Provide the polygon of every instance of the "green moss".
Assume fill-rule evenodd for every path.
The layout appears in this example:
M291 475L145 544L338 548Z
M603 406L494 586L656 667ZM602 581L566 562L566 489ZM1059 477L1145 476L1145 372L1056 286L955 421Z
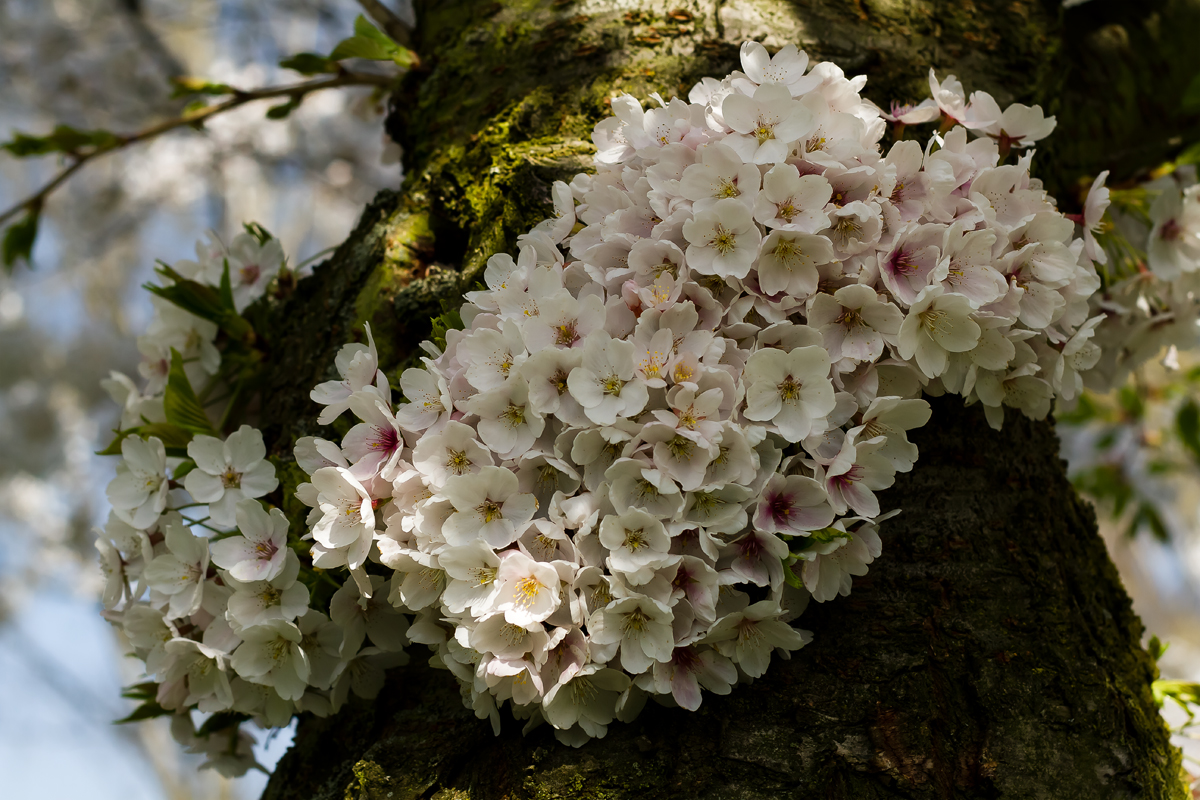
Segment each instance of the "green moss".
M383 800L387 798L393 800L392 781L380 766L372 760L359 760L352 768L354 779L345 789L344 800Z

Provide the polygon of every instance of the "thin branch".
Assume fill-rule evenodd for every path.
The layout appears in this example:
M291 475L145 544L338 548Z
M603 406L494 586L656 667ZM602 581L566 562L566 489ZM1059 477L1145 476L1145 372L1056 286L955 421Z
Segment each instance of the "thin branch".
M245 91L234 89L229 99L175 117L130 134L116 136L114 142L74 156L75 160L35 193L0 213L0 226L26 209L39 210L46 198L83 166L98 157L185 126L198 126L208 119L251 102L276 98L289 98L295 102L315 91L351 86L370 85L385 87L392 85L395 79L391 76L344 71L336 76L289 85Z
M411 27L392 10L378 0L359 0L359 3L367 13L377 24L381 26L386 34L397 43L405 47L409 47L411 40Z

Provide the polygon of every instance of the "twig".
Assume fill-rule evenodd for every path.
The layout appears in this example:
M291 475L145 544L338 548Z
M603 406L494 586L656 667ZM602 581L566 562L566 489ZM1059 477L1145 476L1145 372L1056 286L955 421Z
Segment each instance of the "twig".
M378 0L359 0L359 3L373 20L382 27L385 33L396 42L405 47L409 47L411 40L411 27L393 11Z
M254 101L285 97L298 100L310 93L326 89L363 85L390 86L395 78L385 75L344 71L336 76L289 85L247 91L234 89L228 99L175 117L130 134L116 136L113 142L75 156L75 161L61 171L38 191L9 208L0 214L0 226L26 209L39 209L47 197L83 166L95 158L185 126L197 126L213 116Z

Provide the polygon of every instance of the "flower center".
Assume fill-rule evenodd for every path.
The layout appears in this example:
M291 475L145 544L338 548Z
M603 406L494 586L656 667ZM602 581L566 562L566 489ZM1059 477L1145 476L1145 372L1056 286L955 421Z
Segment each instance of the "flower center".
M547 588L535 578L531 576L527 576L516 583L515 592L516 597L515 602L517 606L527 609L533 605L537 600L541 590Z
M625 382L618 377L614 372L601 382L602 390L604 394L612 396L619 396L624 386Z
M1170 219L1164 223L1160 231L1160 238L1166 241L1175 241L1182 235L1182 228L1175 219Z
M736 246L736 238L733 233L729 231L721 225L719 223L716 228L716 232L714 237L710 244L720 255L726 255L734 250Z
M726 177L719 178L719 187L716 196L719 198L730 198L739 196L741 193L733 179Z
M841 314L836 318L836 322L848 328L864 326L864 322L858 309L844 308Z
M479 505L476 510L483 518L484 523L490 523L502 517L502 506L489 498Z
M515 428L525 424L525 407L516 405L510 403L500 416L508 423L510 427Z
M790 223L793 218L800 212L794 205L794 198L790 198L777 205L777 216L782 219Z
M568 373L563 369L559 367L548 379L549 383L552 385L560 396L566 393L568 389L567 383Z
M221 476L222 483L225 488L240 488L241 473L235 472L231 466Z
M633 635L639 635L645 632L648 628L649 619L641 608L636 608L622 616L621 629L626 636Z
M795 404L799 401L802 387L801 383L797 382L790 374L777 386L780 398L784 403Z
M633 552L649 545L644 533L644 529L640 529L636 530L626 529L623 546Z
M459 477L469 471L472 466L472 462L467 456L464 450L447 449L447 453L446 470Z
M780 238L772 252L775 258L784 266L791 271L800 254L800 250L795 241L790 239Z
M571 321L555 327L555 344L561 347L571 347L579 338L576 328L576 321Z

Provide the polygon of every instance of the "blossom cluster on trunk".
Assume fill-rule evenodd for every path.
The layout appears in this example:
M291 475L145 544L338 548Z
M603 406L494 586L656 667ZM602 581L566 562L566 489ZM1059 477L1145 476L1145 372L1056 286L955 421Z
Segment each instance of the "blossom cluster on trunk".
M337 354L336 378L313 388L321 425L350 413L356 421L340 442L308 436L295 442L295 460L310 477L296 494L309 508L304 543L288 539L288 519L259 501L276 483L258 432L246 426L223 440L198 434L187 447L191 471L178 480L159 438L130 436L109 495L115 511L99 546L110 581L105 600L110 618L124 626L168 710L236 711L267 725L284 725L295 711L331 714L353 693L372 698L382 687L382 669L405 660L404 647L421 643L462 684L464 701L499 731L501 705L531 726L548 723L562 742L579 745L637 714L648 699L695 710L707 691L725 695L811 639L792 624L808 604L844 596L881 550L879 496L919 455L906 433L931 419L923 394L960 394L1000 427L1006 407L1044 418L1056 394L1071 399L1101 352L1090 340L1102 319L1088 303L1100 284L1087 223L1081 236L1029 172L1032 151L1005 163L1054 128L1038 107L999 109L992 97L931 76L932 101L888 115L859 96L864 81L788 46L772 57L756 42L742 46L742 71L696 84L686 100L619 96L594 132L596 172L553 185L554 215L517 239L517 255L495 254L441 347L425 341L423 365L398 375L400 399L380 366L372 333ZM171 327L195 379L217 372L212 327L165 303L155 324ZM129 422L159 417L171 360L151 348L146 392L114 377ZM240 274L239 311L265 275L239 266L253 257L210 247L187 274L214 285ZM901 141L880 152L887 120L928 121L930 108L955 123L926 142ZM310 608L309 574L340 585L326 607ZM1103 213L1107 198L1098 180L1088 207Z

